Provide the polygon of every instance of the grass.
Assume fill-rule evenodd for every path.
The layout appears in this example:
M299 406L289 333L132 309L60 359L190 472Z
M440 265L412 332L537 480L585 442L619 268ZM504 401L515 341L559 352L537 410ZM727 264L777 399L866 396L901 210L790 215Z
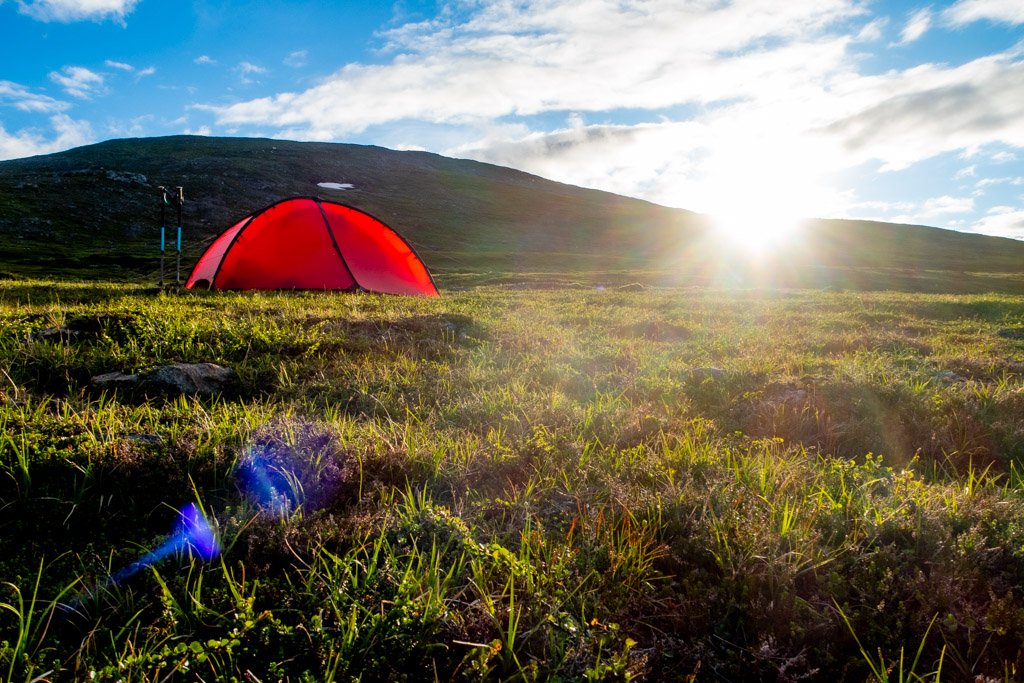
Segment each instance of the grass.
M0 282L0 669L3 680L813 680L1017 680L1024 665L1024 463L1024 342L997 332L1024 328L1024 300L1021 296L617 286L538 289L540 278L526 275L522 286L455 279L440 300L302 293L154 293L141 285L5 280ZM89 379L108 371L138 372L176 361L231 365L236 379L214 397L100 392ZM186 503L200 503L218 534L224 553L211 563L180 554L115 585L108 578L163 542Z

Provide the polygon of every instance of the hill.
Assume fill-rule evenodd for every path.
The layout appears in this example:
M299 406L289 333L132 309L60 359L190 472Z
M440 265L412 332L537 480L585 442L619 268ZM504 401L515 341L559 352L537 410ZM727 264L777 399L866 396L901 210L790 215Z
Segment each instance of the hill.
M957 291L1024 290L1024 242L914 226L846 220L810 220L789 244L751 265L734 247L713 239L710 219L702 215L600 191L566 185L507 168L423 152L334 143L305 143L264 139L177 136L156 138L113 140L50 155L0 162L0 269L11 273L55 277L133 278L152 273L157 265L159 225L158 185L185 187L183 268L189 268L212 238L240 217L289 195L316 195L363 209L394 227L414 244L435 274L496 271L580 273L618 271L640 279L701 284L723 280L750 285L827 285L943 291L951 276L929 277L925 272L1004 274L996 277L955 276ZM347 189L322 188L320 182L352 186Z

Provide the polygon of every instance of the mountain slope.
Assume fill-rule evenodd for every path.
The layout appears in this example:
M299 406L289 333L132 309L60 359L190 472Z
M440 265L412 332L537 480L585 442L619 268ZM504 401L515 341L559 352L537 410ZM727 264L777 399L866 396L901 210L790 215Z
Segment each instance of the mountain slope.
M750 269L737 247L711 239L710 220L696 213L554 182L515 170L427 153L334 143L304 143L263 139L176 136L172 137L114 140L50 155L0 162L0 271L49 276L133 277L154 272L158 259L160 203L156 185L185 187L183 270L187 272L211 239L241 217L286 196L315 195L361 208L397 229L415 246L434 273L492 270L517 271L643 270L673 273L680 279L703 283L710 264L721 265L742 280ZM790 243L758 260L760 272L771 271L776 285L837 283L836 277L792 277L797 270L854 268L1024 273L1024 242L927 228L860 221L810 220ZM320 188L323 182L353 185L345 190Z
M421 152L401 152L375 147L340 144L181 136L164 138L116 140L49 155L0 163L0 234L17 253L20 242L34 250L55 235L70 245L65 260L97 253L105 260L136 267L140 249L152 265L152 251L159 234L159 200L156 185L184 186L186 199L183 221L191 264L204 242L246 214L290 195L315 195L361 208L399 230L435 268L454 257L430 258L431 252L522 254L556 252L588 254L620 254L623 242L631 245L629 256L640 260L658 250L657 238L668 230L684 235L696 231L697 215L607 193L559 184L514 170ZM317 187L322 182L353 184L353 190L334 190ZM469 264L464 257L455 257L454 264Z

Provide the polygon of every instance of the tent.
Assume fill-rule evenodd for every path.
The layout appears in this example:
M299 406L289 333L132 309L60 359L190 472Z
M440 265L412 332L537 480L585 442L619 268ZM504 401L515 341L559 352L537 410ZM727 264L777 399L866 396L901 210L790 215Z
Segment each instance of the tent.
M311 197L293 197L278 202L243 218L219 236L199 259L186 284L186 288L203 287L214 289L331 289L425 296L439 296L430 274L411 246L395 231L380 221L352 207Z

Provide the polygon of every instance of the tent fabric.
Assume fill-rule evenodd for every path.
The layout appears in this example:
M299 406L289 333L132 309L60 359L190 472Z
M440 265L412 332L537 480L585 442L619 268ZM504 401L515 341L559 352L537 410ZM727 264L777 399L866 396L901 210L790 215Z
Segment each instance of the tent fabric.
M199 260L186 284L186 289L205 285L212 289L331 289L425 296L439 296L430 274L411 246L393 229L369 215L352 207L311 197L295 197L280 201L237 222L215 240Z

